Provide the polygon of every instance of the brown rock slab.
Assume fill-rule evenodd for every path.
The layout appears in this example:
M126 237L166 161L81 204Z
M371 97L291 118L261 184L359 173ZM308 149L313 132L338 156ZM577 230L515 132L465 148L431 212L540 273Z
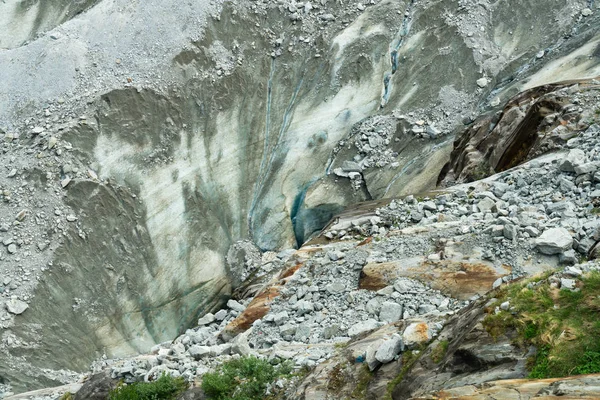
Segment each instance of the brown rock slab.
M362 270L359 284L360 288L370 290L378 290L392 284L397 278L404 277L418 280L457 299L465 300L476 294L482 295L491 290L494 281L511 273L511 268L506 265L496 268L491 264L480 262L472 262L448 260L434 261L423 261L412 258L385 263L369 263Z

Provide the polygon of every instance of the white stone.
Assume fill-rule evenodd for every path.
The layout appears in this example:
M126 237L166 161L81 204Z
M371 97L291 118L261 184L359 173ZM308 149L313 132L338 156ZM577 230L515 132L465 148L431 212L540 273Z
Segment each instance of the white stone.
M432 337L431 330L426 322L414 322L408 326L405 330L402 335L403 342L409 349L413 349L422 343L428 342Z
M576 286L575 281L576 280L563 278L562 280L561 278L561 288L563 289L567 289L571 290L575 288Z
M243 312L245 309L245 307L235 300L234 299L230 299L227 303L227 307L235 311L239 312Z
M379 347L377 351L375 356L377 360L383 364L389 363L394 360L396 356L400 353L403 347L403 344L401 336L395 333L389 340L384 341Z
M366 320L358 323L354 325L348 329L348 336L352 337L375 329L379 327L381 325L376 320L372 319L368 319Z
M573 239L569 231L564 228L552 228L543 232L541 236L535 240L535 245L541 253L549 255L559 254L572 248Z
M214 314L210 313L208 313L198 320L198 325L201 326L207 325L215 321L215 317Z
M579 149L572 149L565 155L562 161L559 166L559 170L567 172L575 172L575 168L582 165L586 162L586 156L584 151Z
M388 323L396 322L402 318L403 310L403 306L399 304L394 302L387 301L382 304L380 309L379 316L380 321Z
M20 300L14 298L9 300L6 303L6 308L8 312L16 315L20 315L28 309L28 304Z

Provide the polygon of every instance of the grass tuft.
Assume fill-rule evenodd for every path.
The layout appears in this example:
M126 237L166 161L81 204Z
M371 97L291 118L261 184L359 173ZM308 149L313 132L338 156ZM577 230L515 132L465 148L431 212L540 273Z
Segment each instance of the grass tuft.
M518 334L515 344L523 348L534 346L538 349L537 354L529 362L530 378L552 378L579 374L600 373L600 322L598 318L600 310L600 273L594 272L583 277L581 289L577 291L561 290L551 287L547 280L531 280L506 286L497 292L497 301L491 309L505 301L510 301L511 310L488 314L484 320L484 325L491 337L498 337L513 328Z
M368 386L371 381L373 377L373 373L371 372L366 364L363 364L360 370L358 378L356 387L351 394L351 399L362 399L366 398Z
M439 342L437 346L432 350L430 356L433 362L437 364L441 362L445 356L447 352L449 344L448 340L444 340Z
M388 383L386 395L382 398L385 400L392 400L392 393L394 389L403 379L406 374L410 371L413 366L419 359L423 353L422 350L427 346L423 346L417 350L409 350L403 353L401 361L402 363L402 367L399 374L392 380Z

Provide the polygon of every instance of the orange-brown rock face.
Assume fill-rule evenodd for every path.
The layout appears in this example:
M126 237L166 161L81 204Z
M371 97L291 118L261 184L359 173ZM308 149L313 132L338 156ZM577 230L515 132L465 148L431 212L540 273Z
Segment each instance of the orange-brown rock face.
M270 287L265 290L255 297L245 310L224 329L233 336L245 331L251 326L253 322L265 316L269 312L271 302L275 297L279 296L279 287Z
M282 270L259 294L255 296L246 309L236 318L228 324L224 330L224 336L234 337L250 328L255 321L264 317L269 312L271 301L280 295L280 290L285 284L288 278L295 274L302 266L303 262L295 262L290 266ZM297 252L297 256L301 256L304 254L310 254L311 249Z
M476 294L483 294L491 289L494 281L511 273L511 267L504 265L497 269L490 264L481 263L461 262L445 260L435 262L408 259L384 263L370 263L363 268L360 281L360 289L378 290L394 283L395 280L401 277L405 277L418 280L446 294L459 299L467 299Z

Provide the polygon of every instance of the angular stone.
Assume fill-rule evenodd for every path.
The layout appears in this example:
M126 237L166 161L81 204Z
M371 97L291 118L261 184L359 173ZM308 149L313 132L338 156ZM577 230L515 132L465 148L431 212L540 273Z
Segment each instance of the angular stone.
M304 323L299 325L298 326L294 335L294 340L298 341L299 342L306 342L310 336L311 332L311 328L309 324Z
M480 212L486 213L487 212L491 212L496 206L495 202L491 199L489 197L485 197L477 203L477 208L478 208Z
M564 252L560 254L559 259L560 263L564 265L572 265L577 263L578 259L575 250L571 249Z
M561 289L566 289L571 290L575 288L576 286L575 280L571 279L562 278L561 281Z
M423 203L422 202L423 208L424 210L433 211L437 211L437 207L434 201L427 201Z
M420 314L427 314L432 312L436 310L436 308L434 305L430 304L420 304L418 308L419 315Z
M376 356L378 347L379 347L379 342L375 342L377 343L372 343L367 349L365 356L365 362L370 371L374 371L377 367L381 365L381 363L377 360Z
M281 312L277 313L273 316L273 321L277 326L281 326L282 325L289 319L289 315L286 310Z
M396 322L402 318L403 310L403 305L393 302L387 301L382 304L380 309L379 316L380 321L388 323Z
M239 312L243 312L245 309L245 307L235 300L234 299L230 299L227 303L227 307L235 311Z
M376 320L372 319L368 319L366 320L358 323L349 328L348 332L348 336L352 337L375 329L379 327L380 325Z
M344 161L341 167L344 172L361 172L362 170L361 166L357 162L349 161Z
M326 290L331 294L338 294L343 292L347 289L344 283L340 281L336 281L336 282L330 284L326 286Z
M11 299L7 301L5 306L8 312L12 314L19 315L26 311L28 308L28 304L20 300L16 299Z
M517 237L517 228L515 225L509 224L505 224L503 230L503 234L506 239L511 240L515 240Z
M379 347L376 353L375 357L380 363L385 364L390 362L394 360L397 355L402 351L404 345L401 336L395 333L390 339L383 342Z
M586 160L586 156L584 151L579 149L572 149L565 155L559 166L559 170L567 172L575 172L575 168L584 164Z
M339 324L333 324L325 327L323 331L322 335L324 339L330 339L338 335L340 328Z
M583 272L582 270L576 267L566 267L563 272L565 274L570 276L577 277L582 276Z
M552 228L543 232L541 236L535 240L535 245L541 253L549 255L559 254L572 248L573 243L573 239L569 232L564 228Z
M373 315L378 315L381 307L381 300L377 297L375 297L371 299L366 303L365 308L367 312Z
M539 230L536 228L532 226L528 226L524 228L524 232L528 234L532 237L538 237L540 234Z
M293 336L296 332L297 328L295 325L289 324L285 324L281 326L280 326L279 330L281 335L285 337L286 336Z
M578 165L574 167L575 172L577 175L588 174L594 174L598 168L598 165L595 163L588 163L584 164Z
M214 315L216 320L219 321L220 321L224 320L227 316L228 313L227 310L221 309L223 310L220 310Z
M414 288L414 284L410 280L402 278L400 278L395 281L393 286L396 291L400 293L404 293L412 291Z
M215 321L215 317L214 314L210 313L208 313L198 320L198 325L201 326L207 325Z
M294 305L294 309L296 309L299 316L300 315L301 316L305 314L310 313L314 311L314 307L313 303L306 300L300 300Z
M402 335L403 342L409 349L413 349L417 347L422 343L428 342L432 338L430 329L426 322L416 322L409 325L405 330Z

